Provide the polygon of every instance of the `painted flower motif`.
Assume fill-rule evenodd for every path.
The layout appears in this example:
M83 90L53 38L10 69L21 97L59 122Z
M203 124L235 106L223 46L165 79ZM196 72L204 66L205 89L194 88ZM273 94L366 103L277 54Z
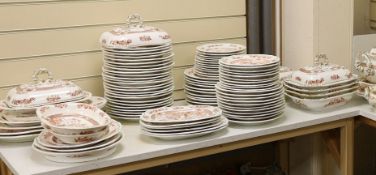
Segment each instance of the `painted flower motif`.
M44 113L45 111L49 109L49 107L45 106L40 108L40 112Z
M46 97L46 100L50 103L54 103L58 102L61 98L61 97L57 95L54 95Z
M327 107L338 104L342 103L346 101L343 97L339 97L341 98L336 98L329 101L328 104L325 105L325 107Z
M113 45L119 45L126 46L132 43L132 40L130 39L126 39L128 40L121 40L111 41L110 44Z
M332 81L333 80L337 80L341 77L337 74L333 75L330 77Z
M141 36L139 37L140 41L145 41L143 42L150 41L152 40L150 36L144 35L145 36Z
M67 104L63 103L59 104L55 104L55 107L60 108L62 109L67 107Z
M33 96L32 98L19 100L14 100L13 99L12 104L16 105L27 104L31 104L34 100L35 102L35 98Z
M81 137L75 138L75 142L78 143L85 143L94 141L96 140L92 137L84 136L86 137Z
M82 104L78 104L77 107L78 109L82 108L86 110L90 110L95 112L97 109L96 107L86 104L80 103Z
M81 90L77 90L75 91L66 93L72 97L75 97L81 94L83 92Z
M324 78L320 78L322 79L311 80L307 80L306 83L306 84L310 85L314 85L321 84L324 82Z
M168 35L160 35L159 37L165 40L172 38Z

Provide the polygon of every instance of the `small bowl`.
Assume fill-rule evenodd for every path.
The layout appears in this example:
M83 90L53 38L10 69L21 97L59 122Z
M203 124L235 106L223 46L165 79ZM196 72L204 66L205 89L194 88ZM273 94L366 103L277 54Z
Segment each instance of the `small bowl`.
M108 133L108 127L106 127L101 130L100 131L86 134L83 134L69 135L57 133L53 131L50 132L55 136L55 137L59 139L63 142L69 144L80 144L87 143L98 140Z
M83 134L94 133L104 129L111 121L111 118L104 112L95 106L87 104L79 103L64 103L58 104L45 106L37 108L36 112L42 123L46 128L50 128L54 132L59 134L68 135L78 135Z

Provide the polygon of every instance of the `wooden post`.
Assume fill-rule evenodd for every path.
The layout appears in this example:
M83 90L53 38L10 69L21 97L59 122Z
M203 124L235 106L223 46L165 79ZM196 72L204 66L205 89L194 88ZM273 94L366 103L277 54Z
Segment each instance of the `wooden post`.
M354 135L354 119L352 118L347 120L345 126L341 127L340 134L341 141L340 150L341 155L340 156L340 164L341 174L344 175L353 175L353 155Z

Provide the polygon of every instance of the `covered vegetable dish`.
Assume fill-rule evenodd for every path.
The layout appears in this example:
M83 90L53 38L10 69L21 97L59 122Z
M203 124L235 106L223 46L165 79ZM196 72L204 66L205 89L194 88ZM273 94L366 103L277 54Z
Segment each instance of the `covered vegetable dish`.
M357 75L353 74L347 69L342 66L327 63L329 62L325 55L319 55L315 60L315 65L305 67L293 72L291 78L284 79L285 93L294 102L300 106L312 110L319 110L336 107L345 104L352 99L354 92L358 89Z
M58 80L52 79L51 73L45 68L41 68L33 74L33 78L34 82L23 84L10 90L6 96L5 103L10 107L20 108L29 107L36 107L48 104L50 104L71 101L82 99L87 95L81 88L70 81L62 80ZM44 80L38 78L43 74L48 74L48 78Z
M136 14L131 16L128 20L128 25L125 27L117 27L110 31L105 32L101 35L100 40L102 46L106 48L119 49L124 49L128 48L144 46L153 45L161 45L171 43L171 39L168 33L158 28L149 26L144 26L143 21L140 16Z

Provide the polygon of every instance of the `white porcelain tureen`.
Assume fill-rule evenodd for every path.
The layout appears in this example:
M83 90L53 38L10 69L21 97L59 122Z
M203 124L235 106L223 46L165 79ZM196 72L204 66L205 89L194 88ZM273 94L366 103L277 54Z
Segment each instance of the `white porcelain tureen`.
M368 81L372 83L376 83L376 48L372 48L372 49L368 51L363 53L356 58L355 63L355 67L358 72L359 70L360 75L361 75Z
M100 38L100 41L103 47L107 48L118 49L124 49L143 46L160 45L171 43L171 39L167 32L155 27L147 26L143 26L143 21L139 15L136 14L129 16L126 27L118 27L110 31L103 33Z
M34 72L33 77L34 82L23 84L12 89L8 93L6 97L5 102L9 107L14 108L31 108L40 106L44 105L77 100L82 99L87 95L81 88L70 81L62 80L58 80L52 79L51 73L45 68L42 68ZM42 74L47 74L47 78L43 79L39 78L44 75Z
M309 87L313 87L326 86L340 83L357 78L350 71L343 66L333 64L329 64L327 59L324 55L320 55L315 61L315 65L311 66L307 66L299 69L293 72L289 81L290 82L295 84L299 86Z

